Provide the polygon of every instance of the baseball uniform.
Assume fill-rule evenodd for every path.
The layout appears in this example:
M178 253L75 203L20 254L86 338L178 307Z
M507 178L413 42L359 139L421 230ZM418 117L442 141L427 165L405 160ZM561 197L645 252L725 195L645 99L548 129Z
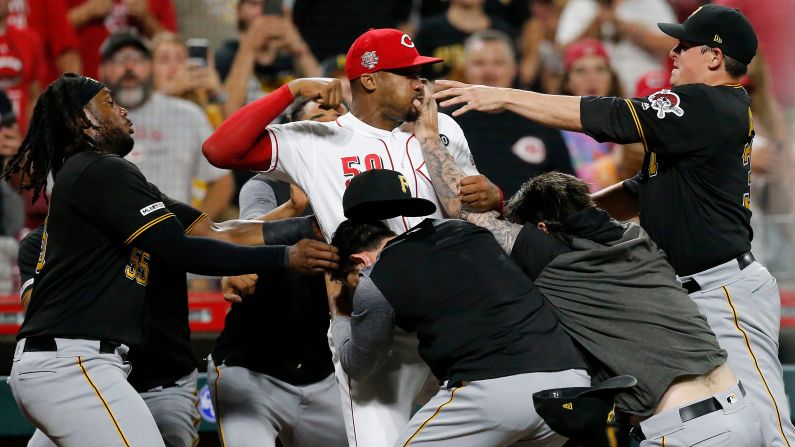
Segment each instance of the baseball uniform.
M277 436L284 447L345 446L347 441L341 403L326 336L329 323L325 284L322 276L307 276L285 271L271 270L261 272L253 295L244 297L242 302L233 304L225 320L224 328L208 361L208 381L222 444L227 447L253 447L274 446ZM252 219L262 216L289 198L289 185L257 175L244 185L240 193L241 219Z
M36 285L18 339L9 384L19 407L28 419L48 437L63 446L85 446L164 445L151 414L138 394L126 380L131 367L124 360L129 344L141 343L143 336L143 317L146 285L149 277L148 254L123 242L134 242L138 234L174 216L153 193L136 167L115 156L83 151L68 158L58 174L36 270Z
M708 86L703 84L689 84L654 93L646 98L627 99L607 98L582 98L581 109L583 128L598 141L642 142L647 151L642 170L635 178L624 182L625 190L638 195L641 225L664 252L729 356L728 360L758 410L767 446L790 446L795 440L795 428L791 423L788 401L785 392L781 365L777 357L780 319L780 300L775 279L750 254L751 227L750 194L752 140L754 135L749 94L739 85Z
M373 265L363 271L353 298L351 317L337 316L332 320L331 332L344 368L355 379L365 379L389 354L393 325L417 334L420 354L443 384L434 398L416 413L400 434L396 446L504 446L519 441L535 446L562 446L567 439L552 431L536 413L531 403L533 392L554 388L590 386L590 381L581 355L537 290L505 253L488 230L460 220L429 220L388 242Z

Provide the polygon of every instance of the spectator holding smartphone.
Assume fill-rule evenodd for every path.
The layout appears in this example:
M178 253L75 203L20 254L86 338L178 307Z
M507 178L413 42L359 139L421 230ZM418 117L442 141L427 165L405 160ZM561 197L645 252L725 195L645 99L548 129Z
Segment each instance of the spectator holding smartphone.
M222 108L224 100L223 91L219 75L212 62L212 55L209 51L207 41L203 39L190 39L186 45L175 33L163 32L156 34L151 43L153 55L154 85L155 90L166 95L178 97L192 101L201 107L205 112L213 127L217 127L224 119Z
M321 72L319 64L290 17L281 12L271 6L270 0L239 0L237 8L239 39L226 41L217 51L215 57L216 67L222 78L228 95L225 110L227 116L247 103L260 97L297 77L319 77Z

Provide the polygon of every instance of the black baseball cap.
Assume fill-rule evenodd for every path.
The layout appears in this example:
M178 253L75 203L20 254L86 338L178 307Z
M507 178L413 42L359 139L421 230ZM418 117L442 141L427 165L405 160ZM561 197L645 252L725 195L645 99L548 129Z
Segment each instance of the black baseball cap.
M397 171L382 169L376 169L363 172L352 179L343 196L343 210L346 218L356 220L384 220L400 216L411 217L416 217L429 215L436 211L436 206L428 200L412 197L407 178Z
M714 48L719 48L727 55L746 65L750 63L756 53L758 44L757 37L748 19L738 10L719 5L707 4L694 11L682 24L658 23L658 27L666 34L685 42L696 44L707 45Z
M118 51L125 47L131 46L136 48L143 52L150 60L152 56L152 52L148 42L145 38L131 31L121 31L110 35L102 44L100 48L101 61L105 61L109 59Z
M555 432L570 438L579 438L607 426L608 415L613 409L615 395L634 387L637 383L636 377L628 375L623 375L608 379L592 387L583 387L563 388L540 391L533 394L534 406L538 414Z

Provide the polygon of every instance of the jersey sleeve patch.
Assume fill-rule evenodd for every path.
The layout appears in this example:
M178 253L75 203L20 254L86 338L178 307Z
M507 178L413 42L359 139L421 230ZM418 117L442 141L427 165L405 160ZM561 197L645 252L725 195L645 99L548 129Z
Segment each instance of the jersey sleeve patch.
M157 210L166 208L163 202L157 202L140 209L140 212L142 216L146 216Z
M650 95L648 98L651 108L657 112L656 116L660 119L664 119L668 113L673 113L676 117L681 117L684 115L684 111L681 107L681 101L679 95L667 89L663 89Z

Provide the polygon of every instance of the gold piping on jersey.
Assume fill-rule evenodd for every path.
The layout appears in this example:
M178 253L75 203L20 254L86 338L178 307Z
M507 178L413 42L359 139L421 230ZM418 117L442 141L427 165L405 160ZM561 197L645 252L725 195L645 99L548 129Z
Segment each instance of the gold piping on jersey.
M446 402L439 406L432 416L425 421L421 425L404 444L403 447L407 447L411 442L425 427L428 424L437 416L445 406L452 403L455 397L455 392L464 387L454 387L451 393L451 398Z
M764 377L752 348L746 332L740 327L738 317L729 292L726 286L722 286L722 288L728 303L731 309L735 326L738 331L742 335L746 345L746 347L761 380L772 402L776 412L777 421L782 438L788 447L790 447L789 441L784 433L779 410L777 403Z
M159 217L158 217L147 223L142 226L131 235L127 239L123 244L127 245L140 235L142 233L153 226L171 217L175 217L174 213L168 213Z
M192 231L195 226L205 218L207 217L207 213L203 213L198 217L186 228L184 233L187 235Z
M226 447L226 443L224 434L222 424L220 413L219 393L218 391L219 387L219 383L221 376L221 372L217 365L215 369L217 376L214 383L216 401L215 404L215 408L217 412L215 416L218 428L219 437L221 442L221 447Z
M645 134L642 128L641 123L638 116L633 103L628 99L624 99L624 100L628 106L630 112L634 122L637 130L644 146L645 152L649 152L649 148L645 136Z
M94 383L88 374L86 369L83 364L81 356L77 356L77 364L81 369L83 375L101 402L114 425L123 442L126 447L131 447L119 424L106 401L101 394L98 388Z

